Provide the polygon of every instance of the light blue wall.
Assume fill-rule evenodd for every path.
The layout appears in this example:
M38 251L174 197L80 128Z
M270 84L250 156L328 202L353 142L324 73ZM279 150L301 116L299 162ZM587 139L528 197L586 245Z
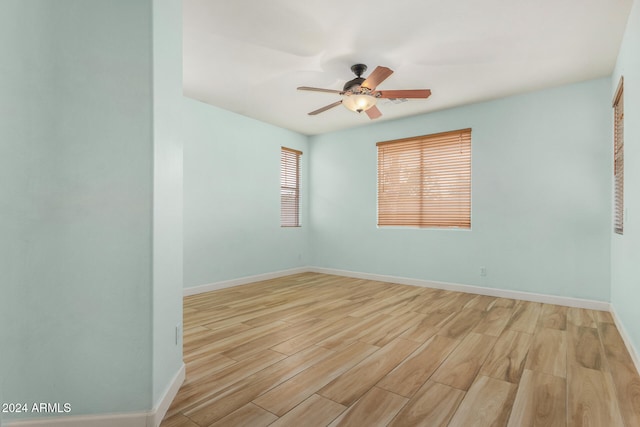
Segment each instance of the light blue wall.
M183 147L182 122L182 0L153 0L153 105L154 111L153 124L154 128L153 254L153 404L156 405L166 392L168 386L182 365L182 334L183 236ZM176 330L177 324L180 331L176 341Z
M619 54L616 67L611 79L610 103L614 95L620 76L624 75L624 109L625 113L624 124L624 166L625 174L624 195L625 213L624 232L622 236L611 232L612 303L615 310L634 345L637 354L640 350L640 311L637 306L640 299L640 53L640 2L636 0L633 5ZM612 143L611 134L608 139ZM613 115L611 109L608 115Z
M163 207L179 200L179 173L153 171L171 161L176 134L173 125L153 126L154 113L166 121L171 112L159 104L173 90L167 80L153 84L154 73L174 79L175 71L163 75L161 49L152 49L154 41L165 40L154 36L152 0L63 0L3 0L0 15L0 295L0 378L3 402L70 402L73 415L149 411L155 403L153 389L166 389L168 376L178 370L180 353L173 342L169 347L164 323L173 324L180 316L181 269L177 249L165 250L165 241L153 238L154 228L162 230L171 222L180 223L179 209L166 212ZM155 302L162 311L164 302L175 296L165 322L151 308ZM153 256L168 265L160 270L153 267ZM170 231L160 237L180 238L180 231ZM154 137L162 137L162 143L154 154ZM154 175L162 181L157 183L158 197L154 198ZM153 280L171 269L167 279ZM160 95L154 105L153 89Z
M309 223L308 219L309 185L308 171L309 157L307 137L190 99L184 98L183 105L185 140L184 163L184 286L190 287L308 265ZM303 151L301 159L301 228L280 228L280 146L285 146Z
M311 138L311 189L312 262L315 266L547 294L609 301L609 268L611 171L610 122L610 79L606 78L469 106L317 136ZM376 228L376 142L472 127L472 230ZM486 278L479 275L481 265L487 268Z

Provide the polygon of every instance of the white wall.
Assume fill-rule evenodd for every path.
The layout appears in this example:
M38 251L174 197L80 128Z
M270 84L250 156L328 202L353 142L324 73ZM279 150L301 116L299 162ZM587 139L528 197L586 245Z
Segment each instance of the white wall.
M363 272L605 301L610 298L609 277L611 155L610 80L605 78L479 104L312 137L310 171L312 264L316 266ZM376 228L376 142L464 128L472 127L472 230ZM487 267L487 277L480 277L480 266Z
M309 223L308 218L309 186L308 169L310 154L305 136L267 124L190 99L184 98L183 105L185 140L184 163L184 284L187 288L308 265ZM301 228L280 228L280 146L285 146L303 151L301 159Z
M611 79L609 98L610 106L620 77L624 75L624 109L625 113L624 124L624 168L625 172L624 195L625 212L624 227L624 235L619 235L611 232L612 304L636 350L636 354L640 354L640 311L637 306L640 301L640 136L640 53L640 2L636 0L632 8L614 72ZM612 144L611 134L607 140ZM609 230L614 230L611 224ZM613 115L610 109L609 116Z

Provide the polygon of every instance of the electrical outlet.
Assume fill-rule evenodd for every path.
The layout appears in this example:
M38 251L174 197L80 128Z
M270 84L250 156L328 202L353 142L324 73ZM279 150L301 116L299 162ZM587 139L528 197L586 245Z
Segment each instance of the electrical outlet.
M486 267L482 266L481 268L480 266L480 276L485 277L487 275L487 271Z

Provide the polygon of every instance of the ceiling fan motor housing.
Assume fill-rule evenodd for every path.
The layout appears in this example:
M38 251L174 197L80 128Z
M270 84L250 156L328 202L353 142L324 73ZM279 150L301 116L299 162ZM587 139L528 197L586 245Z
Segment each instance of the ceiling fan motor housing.
M361 77L363 73L367 70L367 66L364 64L354 64L351 68L352 72L358 77L345 83L343 89L345 92L350 91L355 93L359 92L361 84L367 79Z
M366 80L362 77L358 77L345 83L343 89L345 92L350 91L355 93L359 92L361 84Z

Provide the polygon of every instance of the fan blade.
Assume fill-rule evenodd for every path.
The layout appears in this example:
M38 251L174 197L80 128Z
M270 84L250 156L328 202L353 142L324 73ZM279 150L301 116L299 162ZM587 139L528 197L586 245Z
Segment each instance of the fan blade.
M378 108L375 105L365 111L369 118L372 120L379 118L382 114Z
M376 91L371 95L381 98L427 98L431 95L431 91L428 89L418 89L416 90L392 90Z
M343 91L327 89L311 87L302 86L297 88L297 90L311 91L320 92L341 94L345 93Z
M393 72L390 68L378 66L366 79L360 86L373 90L381 83L390 76Z
M308 115L316 115L323 112L335 107L336 106L340 105L342 103L342 99L338 101L308 113Z

